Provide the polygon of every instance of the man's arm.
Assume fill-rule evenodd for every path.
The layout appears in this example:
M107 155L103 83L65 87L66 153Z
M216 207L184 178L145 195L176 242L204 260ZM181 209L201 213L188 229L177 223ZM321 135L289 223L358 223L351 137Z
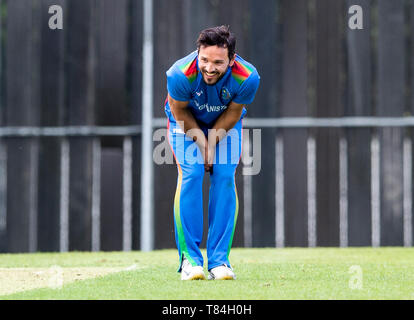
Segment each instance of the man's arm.
M239 104L231 101L228 107L219 117L215 123L213 127L209 132L208 141L208 156L207 163L212 165L214 157L215 148L221 139L225 137L228 131L233 128L238 121L239 121L243 111L243 104Z
M194 117L188 108L188 101L179 101L174 99L168 94L168 100L170 107L172 113L177 122L180 126L186 135L193 139L199 147L204 159L205 163L207 163L207 149L208 145L207 140L203 132L200 128ZM210 167L206 167L206 171L208 171Z
M189 130L194 129L200 129L194 117L190 111L187 107L189 102L187 101L180 101L173 99L169 94L168 96L168 100L170 107L171 110L175 119L185 133ZM184 125L184 127L181 126Z
M219 117L215 123L212 129L216 130L210 130L211 134L208 138L210 144L215 145L226 135L229 130L233 128L238 121L239 121L242 114L244 105L233 102L230 102L228 107ZM214 139L210 140L210 136Z

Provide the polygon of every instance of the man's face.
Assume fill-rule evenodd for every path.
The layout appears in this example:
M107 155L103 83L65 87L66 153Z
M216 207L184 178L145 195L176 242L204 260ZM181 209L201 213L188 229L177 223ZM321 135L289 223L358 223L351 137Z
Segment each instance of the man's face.
M214 45L215 46L202 46L199 48L198 63L200 69L202 73L203 79L207 85L213 85L219 81L223 77L227 70L229 66L231 67L234 62L234 57L231 61L228 56L228 49Z

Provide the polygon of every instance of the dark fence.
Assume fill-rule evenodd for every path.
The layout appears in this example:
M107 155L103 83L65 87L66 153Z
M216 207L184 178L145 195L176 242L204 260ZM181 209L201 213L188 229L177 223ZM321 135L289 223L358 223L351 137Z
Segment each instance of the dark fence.
M261 76L261 84L254 103L248 107L248 128L261 128L261 172L253 176L242 175L242 165L235 176L241 205L233 246L365 246L412 245L412 122L405 123L402 117L411 116L414 106L414 2L406 0L334 0L237 0L154 0L153 28L154 62L154 116L161 121L166 90L165 72L173 62L195 49L195 41L200 30L213 25L228 24L237 35L237 52L256 66ZM0 0L0 123L2 128L31 127L34 131L20 133L3 131L0 142L0 252L86 250L119 250L140 249L141 188L140 183L142 86L143 0ZM157 249L174 247L173 204L177 173L175 165L154 165L154 244ZM294 121L287 125L279 122L268 125L255 119L343 119L342 124L300 123ZM363 9L363 30L351 30L348 26L348 7L359 4ZM59 5L63 8L64 30L51 30L48 25L50 5ZM134 130L120 134L104 134L94 129L109 126ZM350 122L342 117L381 117L385 122ZM35 128L61 128L63 134L39 131ZM207 213L208 180L207 175L204 185L205 211ZM86 134L80 134L79 126L93 128ZM394 116L400 123L391 122Z

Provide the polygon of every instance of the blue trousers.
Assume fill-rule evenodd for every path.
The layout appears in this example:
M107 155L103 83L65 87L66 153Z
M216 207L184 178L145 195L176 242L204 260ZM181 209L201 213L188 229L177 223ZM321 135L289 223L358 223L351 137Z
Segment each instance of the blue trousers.
M203 257L199 248L203 235L203 199L202 188L205 171L203 158L199 149L195 142L184 133L176 122L170 118L168 125L168 139L176 160L178 172L177 187L174 200L174 213L175 237L180 259L180 267L177 271L181 271L181 264L184 256L194 266L203 266ZM209 202L208 209L208 227L207 248L208 270L226 263L230 268L229 255L233 239L238 213L238 200L235 182L235 172L241 156L242 128L242 119L238 122L217 145L213 167L213 172L210 176ZM208 127L200 127L207 137Z

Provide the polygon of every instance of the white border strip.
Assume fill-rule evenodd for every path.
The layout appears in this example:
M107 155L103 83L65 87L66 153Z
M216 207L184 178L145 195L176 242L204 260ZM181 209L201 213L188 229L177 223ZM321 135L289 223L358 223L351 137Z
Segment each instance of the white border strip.
M308 247L315 247L317 243L317 239L316 228L317 228L316 221L317 217L316 216L316 162L316 142L313 136L309 135L307 142L307 176L308 198Z
M413 245L412 232L412 169L412 143L411 138L405 137L403 144L403 200L403 207L404 212L403 216L404 218L403 222L404 228L404 247L410 247Z
M340 222L340 247L348 247L348 161L347 163L348 155L348 150L347 141L345 137L341 137L339 144L339 157L340 175L339 179L340 187L339 185L340 193L339 203L340 217Z
M31 139L29 149L30 147L30 157L29 161L31 161L30 170L30 197L29 220L29 245L28 243L29 252L37 252L38 232L38 178L39 146L39 141L35 138Z
M276 247L280 248L285 246L285 241L284 218L284 161L283 163L284 154L283 137L280 135L276 135L275 144L275 239Z
M93 173L92 182L92 247L92 251L100 251L100 217L101 183L101 142L99 138L93 138L92 164L92 169Z
M324 127L414 127L414 117L348 117L326 118L298 117L283 117L281 118L245 118L243 121L244 128L301 128ZM150 119L148 124L143 120L143 126L138 125L124 126L76 126L54 127L40 127L24 126L16 127L12 126L8 127L0 127L0 137L24 136L115 136L136 135L143 134L144 126L148 131L148 127L155 128L161 128L165 127L166 122L165 118L152 118L152 110L143 109L143 117ZM143 82L143 89L148 91L143 91L143 103L152 105L153 96L152 89L152 74L143 74L144 80L150 80L150 82ZM145 55L147 60L152 64L152 58L149 54L152 50L152 43L145 48ZM152 70L152 65L147 64L145 59L143 65L144 70ZM149 115L146 111L150 111Z
M372 212L371 223L371 227L372 237L371 241L373 247L380 247L380 145L378 135L374 134L371 140L371 208Z
M123 143L123 251L131 251L132 247L132 137L125 137Z
M60 234L60 252L65 252L69 251L69 198L70 164L70 144L67 138L63 138L61 142L60 172Z
M152 0L144 0L143 5L144 17L143 26L144 24L143 39L143 53L142 110L142 138L141 181L141 217L140 242L142 251L151 251L154 247L154 220L153 213L154 209L153 196L153 160L152 156L153 148L152 132L153 104L153 4ZM163 126L165 126L165 119L163 119L164 123Z
M57 137L78 136L82 137L87 136L121 136L138 135L142 133L141 126L136 125L132 126L75 126L53 127L16 126L0 127L0 137ZM164 123L161 127L165 127L165 118Z

